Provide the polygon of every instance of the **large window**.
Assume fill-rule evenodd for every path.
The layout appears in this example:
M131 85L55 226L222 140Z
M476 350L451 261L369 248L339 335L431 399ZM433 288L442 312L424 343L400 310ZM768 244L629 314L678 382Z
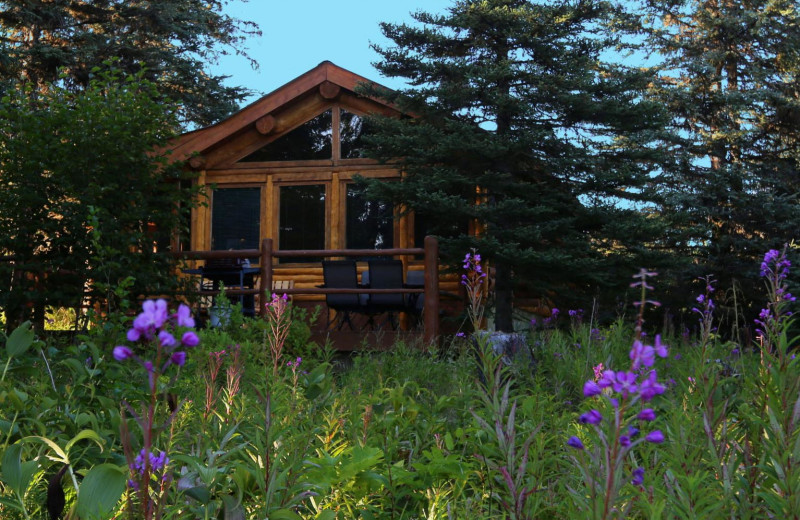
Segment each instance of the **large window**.
M394 244L394 222L392 205L377 201L368 201L362 189L349 183L346 190L346 249L383 249L392 248Z
M314 184L312 185L301 185L281 186L279 193L280 200L279 233L279 246L281 250L310 250L325 249L326 227L326 184ZM298 262L318 262L322 258L284 258L281 263Z
M214 189L212 197L212 250L219 250L258 249L260 237L261 189L257 187L248 187L244 188L230 188Z

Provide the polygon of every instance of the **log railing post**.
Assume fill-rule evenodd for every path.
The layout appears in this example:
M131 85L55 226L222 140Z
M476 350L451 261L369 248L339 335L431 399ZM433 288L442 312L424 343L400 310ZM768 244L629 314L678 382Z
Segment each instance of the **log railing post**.
M424 240L424 309L423 313L424 327L424 340L427 345L437 341L439 334L439 282L438 241L436 237L432 236L426 236Z
M258 315L263 316L266 310L266 306L271 297L273 271L272 266L272 262L273 242L272 238L264 238L261 244L260 266L259 299L259 304Z

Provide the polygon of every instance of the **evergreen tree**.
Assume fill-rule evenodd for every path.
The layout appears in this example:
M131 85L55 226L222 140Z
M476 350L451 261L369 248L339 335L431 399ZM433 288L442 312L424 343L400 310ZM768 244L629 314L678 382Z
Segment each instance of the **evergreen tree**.
M618 6L599 0L526 1L522 0L458 0L444 15L414 13L415 25L382 23L382 31L395 45L377 49L383 60L376 65L385 76L407 78L413 89L383 95L414 117L402 119L375 118L376 133L368 155L398 162L406 175L401 183L370 184L370 193L412 209L429 223L429 231L442 236L443 256L456 266L469 247L476 247L496 268L496 325L499 330L512 329L512 291L516 288L538 296L558 287L562 301L575 293L625 283L633 269L658 263L662 223L652 215L656 177L648 175L659 154L653 145L665 120L657 105L641 98L652 75L647 69L628 68L602 61L604 54L623 43L621 29L628 21ZM467 223L473 223L478 235L466 233Z
M182 121L203 125L214 122L229 114L248 93L245 89L223 85L225 76L210 75L206 67L221 54L232 52L243 53L238 48L245 36L256 32L253 24L240 22L220 12L226 1L170 0L0 0L0 79L9 91L22 82L32 86L34 91L43 92L60 79L62 86L72 90L87 88L92 78L92 70L112 58L118 59L116 66L128 75L145 70L147 79L157 84L160 91L181 104Z
M670 180L666 211L683 218L685 253L700 260L693 275L714 274L725 289L737 281L749 296L756 287L759 260L767 250L793 240L800 225L798 162L798 135L800 128L800 19L797 0L646 0L641 7L649 32L648 47L663 60L663 77L654 86L654 96L666 105L673 117L672 128L676 137L673 160L664 173Z

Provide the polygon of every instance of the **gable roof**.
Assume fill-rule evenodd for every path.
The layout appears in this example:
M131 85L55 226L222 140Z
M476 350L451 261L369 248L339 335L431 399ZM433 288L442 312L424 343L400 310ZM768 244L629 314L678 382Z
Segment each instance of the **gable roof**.
M275 114L290 112L294 110L302 110L301 105L307 105L305 112L299 115L305 121L316 115L313 111L319 112L320 102L330 104L337 101L346 108L352 105L357 111L387 114L400 114L397 110L387 103L377 98L368 98L355 94L356 87L361 84L368 84L388 91L389 89L325 60L314 68L259 99L223 120L212 125L183 134L171 141L169 148L172 152L170 159L176 161L185 160L197 153L204 154L234 140L254 141L252 137L248 139L247 134L267 134L276 129ZM287 127L275 131L282 133L291 129ZM312 111L310 117L306 117L309 109Z

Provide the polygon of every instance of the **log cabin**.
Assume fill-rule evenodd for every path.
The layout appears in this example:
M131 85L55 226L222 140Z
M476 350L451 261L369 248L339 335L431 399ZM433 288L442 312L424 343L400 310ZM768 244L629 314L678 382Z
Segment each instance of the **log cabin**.
M400 216L390 205L367 201L352 179L357 175L389 181L401 179L402 173L394 167L365 157L362 153L362 137L369 129L363 117L369 113L401 117L401 113L384 101L356 94L356 86L369 80L326 61L220 122L179 136L171 145L173 160L183 160L198 173L196 182L207 187L208 202L192 210L190 238L182 246L193 251L258 249L262 239L271 237L277 250L421 248L425 232L411 214ZM320 259L298 258L279 258L274 260L272 279L278 283L291 280L295 288L310 288L323 284ZM456 276L442 280L441 290L455 294L459 290ZM402 257L408 271L422 269L422 259ZM324 301L325 295L299 295L295 300L312 303ZM359 262L359 272L366 268Z

